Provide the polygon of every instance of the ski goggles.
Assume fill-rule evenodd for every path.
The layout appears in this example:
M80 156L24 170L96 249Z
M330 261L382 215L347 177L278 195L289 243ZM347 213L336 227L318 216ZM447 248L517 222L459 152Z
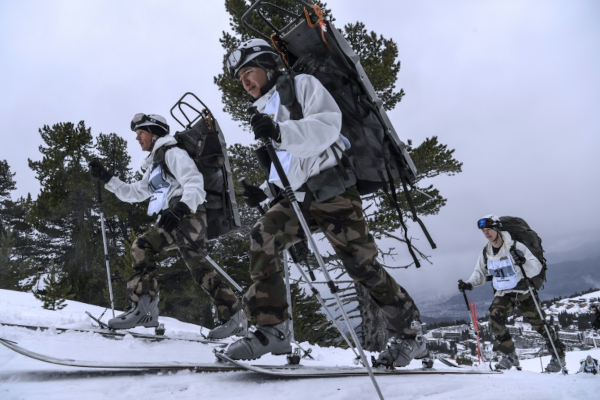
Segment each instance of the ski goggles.
M254 46L247 48L239 48L232 51L226 56L225 61L225 65L229 72L231 77L235 79L238 71L244 63L250 56L254 54L259 55L257 54L268 52L273 53L273 48L269 46Z
M495 223L492 219L488 218L484 218L477 221L478 230L479 229L489 228L493 228L495 227Z
M168 125L154 118L150 117L143 113L136 113L132 119L131 124L131 130L135 132L135 128L145 122L150 122L163 128L164 128L168 133L169 129Z

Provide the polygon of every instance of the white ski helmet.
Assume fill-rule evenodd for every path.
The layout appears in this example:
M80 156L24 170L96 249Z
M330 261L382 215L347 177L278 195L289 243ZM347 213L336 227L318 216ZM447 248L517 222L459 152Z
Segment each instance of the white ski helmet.
M161 137L169 133L169 127L166 120L162 115L152 114L136 113L132 119L131 124L131 130L135 132L138 128L147 127L151 134L155 134ZM152 128L153 126L158 128Z
M477 225L479 230L480 229L489 228L496 229L496 230L502 225L500 221L499 217L494 214L489 214L478 220Z
M224 63L226 68L229 72L231 77L235 79L239 70L251 61L258 66L266 70L273 69L277 69L277 67L279 56L273 47L265 40L255 38L242 43L238 48L230 52L225 58Z

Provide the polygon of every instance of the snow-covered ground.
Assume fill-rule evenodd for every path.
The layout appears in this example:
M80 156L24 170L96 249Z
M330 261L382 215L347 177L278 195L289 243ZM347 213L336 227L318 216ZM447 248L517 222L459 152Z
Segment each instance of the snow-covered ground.
M184 371L175 373L123 372L116 371L109 375L104 370L67 367L43 363L20 355L0 345L0 400L42 399L47 400L80 399L90 400L147 399L213 399L226 400L255 399L308 400L317 399L340 400L369 400L378 398L369 377L285 380L267 377L248 372L195 373ZM597 399L600 388L600 377L587 374L576 374L580 361L588 354L600 359L600 348L585 352L571 352L567 354L567 365L571 374L541 374L540 358L521 361L523 371L509 371L501 375L454 375L378 376L377 381L385 399L477 400L510 399L536 400ZM0 325L0 338L9 339L28 349L57 357L91 361L128 361L132 362L169 361L214 362L213 345L179 341L148 342L127 336L122 340L107 339L97 334L70 332L59 333L55 330L37 331ZM97 316L104 310L98 307L69 301L67 307L59 311L43 310L40 302L28 293L0 290L0 323L80 328L93 328L85 310ZM334 348L323 348L303 343L304 348L310 347L316 360L302 360L304 365L352 365L353 351ZM170 336L197 337L200 327L161 316ZM287 362L284 357L266 356L255 363L278 364ZM436 369L448 368L436 361ZM420 367L420 361L414 361L411 367ZM137 329L141 332L153 333L151 329ZM543 366L547 364L549 357L542 359Z

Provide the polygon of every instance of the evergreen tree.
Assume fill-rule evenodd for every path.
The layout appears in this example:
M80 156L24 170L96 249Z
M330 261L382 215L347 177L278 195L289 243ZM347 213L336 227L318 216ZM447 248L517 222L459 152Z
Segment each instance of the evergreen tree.
M57 269L64 274L64 285L71 288L71 298L81 301L96 304L102 301L103 289L106 285L103 278L102 247L93 246L91 223L94 189L86 167L91 158L92 136L90 131L82 120L77 126L72 123L59 123L50 127L45 125L39 132L45 144L38 148L43 157L40 161L29 160L29 165L40 182L41 190L28 215L28 219L40 233L35 256L41 263L53 259Z
M43 302L43 308L54 311L56 310L60 310L67 306L65 303L65 296L69 291L70 287L62 287L60 275L57 265L52 261L47 274L43 279L44 287L35 291L34 292L34 296Z
M4 232L4 231L9 223L10 217L10 212L12 204L10 192L16 189L16 183L13 179L16 174L11 172L9 164L6 160L0 160L0 232Z
M322 312L320 302L313 296L308 296L303 288L301 288L299 284L295 283L290 285L292 302L292 312L294 320L294 330L296 342L306 342L323 346L333 345L341 337L337 330Z

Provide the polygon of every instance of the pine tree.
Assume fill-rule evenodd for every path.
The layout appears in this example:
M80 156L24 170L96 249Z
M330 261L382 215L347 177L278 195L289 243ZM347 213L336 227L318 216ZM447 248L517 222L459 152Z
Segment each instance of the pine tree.
M299 284L295 283L290 285L292 302L292 313L294 320L294 328L295 338L297 342L306 342L323 346L329 346L334 344L340 339L340 335L337 330L322 311L321 306L317 299L313 296L307 295L304 289Z
M38 262L49 264L49 260L54 260L56 267L63 275L64 285L70 287L72 299L95 304L101 302L105 282L103 278L102 250L93 244L91 222L94 190L94 186L87 170L87 164L91 158L92 136L90 131L82 120L77 126L72 123L59 123L50 127L45 124L39 132L45 144L38 148L43 157L40 161L29 160L29 166L35 173L41 187L40 194L33 204L27 218L39 232L35 256Z
M60 310L67 306L65 298L69 291L70 287L62 287L60 275L57 265L52 261L47 274L43 279L44 287L35 291L34 292L34 296L43 302L43 308L54 311L56 310Z

